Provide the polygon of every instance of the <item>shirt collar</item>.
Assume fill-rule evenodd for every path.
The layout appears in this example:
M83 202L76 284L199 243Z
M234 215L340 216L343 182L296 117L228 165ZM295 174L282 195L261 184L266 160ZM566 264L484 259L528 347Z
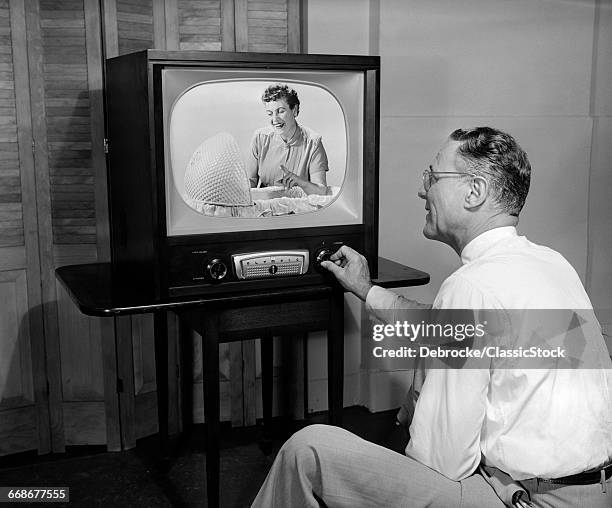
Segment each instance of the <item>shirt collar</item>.
M515 226L505 226L496 228L486 231L470 241L463 249L461 253L461 260L464 265L484 255L488 249L500 241L518 236Z
M296 123L296 127L295 131L290 139L286 143L282 138L277 132L273 130L275 142L279 145L288 147L298 145L302 139L302 130L299 124Z

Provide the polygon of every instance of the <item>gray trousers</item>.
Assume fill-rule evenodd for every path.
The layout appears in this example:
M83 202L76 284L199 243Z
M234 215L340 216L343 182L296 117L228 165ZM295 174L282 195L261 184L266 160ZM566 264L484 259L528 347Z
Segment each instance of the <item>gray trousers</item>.
M344 507L349 508L372 507L433 507L447 508L458 507L500 508L504 505L481 475L477 474L459 482L452 481L433 470L405 456L364 440L341 428L324 425L311 425L294 434L282 447L252 506L256 508ZM602 485L576 486L537 486L535 482L527 486L531 493L535 506L560 507L612 508L612 484L608 482L607 493L602 493Z

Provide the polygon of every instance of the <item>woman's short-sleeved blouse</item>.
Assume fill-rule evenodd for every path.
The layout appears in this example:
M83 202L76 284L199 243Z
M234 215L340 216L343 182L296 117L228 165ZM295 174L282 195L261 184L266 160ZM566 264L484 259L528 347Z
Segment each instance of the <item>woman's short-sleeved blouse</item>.
M311 180L311 175L321 171L328 171L328 162L326 153L322 143L321 136L310 129L298 124L295 133L289 141L285 142L272 126L265 127L257 130L252 139L251 148L247 163L247 172L250 177L258 175L262 186L271 186L282 185L283 171L279 168L282 163L288 170L309 181Z

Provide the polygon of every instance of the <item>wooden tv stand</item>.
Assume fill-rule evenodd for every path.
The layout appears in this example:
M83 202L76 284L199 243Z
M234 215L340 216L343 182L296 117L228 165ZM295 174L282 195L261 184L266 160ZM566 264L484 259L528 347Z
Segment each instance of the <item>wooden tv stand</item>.
M64 266L56 270L56 275L80 310L86 315L117 318L133 314L154 313L155 359L157 386L158 421L162 455L167 457L168 423L168 406L167 311L176 312L183 325L196 331L203 337L204 403L206 426L206 471L208 506L214 507L219 505L219 343L279 335L302 334L309 331L327 330L329 422L341 426L343 383L344 343L343 319L344 291L337 283L278 289L262 292L248 292L225 295L188 296L163 299L157 299L129 280L113 278L112 266L108 263L91 264ZM373 283L388 288L423 285L429 282L429 274L383 258L379 258L379 276ZM271 417L271 382L267 381L264 390L264 421ZM262 368L262 376L271 381L271 369ZM261 354L271 356L270 347L264 347ZM270 358L262 360L262 366L271 365ZM119 397L120 412L128 409L122 407Z

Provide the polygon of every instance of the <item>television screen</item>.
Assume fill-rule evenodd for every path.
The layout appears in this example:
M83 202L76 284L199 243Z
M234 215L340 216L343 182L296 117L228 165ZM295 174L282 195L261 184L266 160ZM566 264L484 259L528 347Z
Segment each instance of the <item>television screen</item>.
M170 236L223 232L359 224L363 222L363 147L364 75L362 71L291 69L260 69L171 67L162 70L162 83L166 209L166 233ZM265 103L261 98L270 86L272 91L284 88L300 101L288 110L284 106L292 100L283 95L267 95Z

